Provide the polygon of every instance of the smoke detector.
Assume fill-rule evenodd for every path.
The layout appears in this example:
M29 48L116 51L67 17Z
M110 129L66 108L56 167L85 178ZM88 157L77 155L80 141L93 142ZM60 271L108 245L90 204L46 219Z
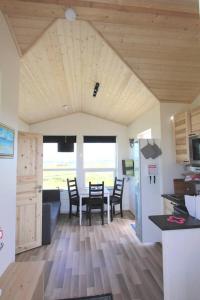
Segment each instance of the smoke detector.
M66 9L65 13L65 17L67 20L72 22L75 21L77 16L75 10L71 8L67 8L69 9Z

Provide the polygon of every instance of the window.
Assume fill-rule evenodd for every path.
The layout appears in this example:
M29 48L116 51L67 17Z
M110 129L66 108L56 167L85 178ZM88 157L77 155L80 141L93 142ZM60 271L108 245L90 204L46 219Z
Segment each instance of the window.
M116 143L103 142L103 143L96 142L92 143L91 142L87 142L85 143L84 144L83 153L84 155L83 159L84 163L84 171L85 185L88 186L90 181L94 183L99 183L103 181L104 181L105 185L109 187L113 186L115 174L116 174Z
M148 129L138 134L137 137L139 139L151 139L152 137L151 129L152 128Z
M74 145L74 152L58 152L58 143L44 143L43 146L43 189L55 189L59 187L60 189L65 188L66 190L67 184L67 178L71 179L75 177L76 177L76 142Z

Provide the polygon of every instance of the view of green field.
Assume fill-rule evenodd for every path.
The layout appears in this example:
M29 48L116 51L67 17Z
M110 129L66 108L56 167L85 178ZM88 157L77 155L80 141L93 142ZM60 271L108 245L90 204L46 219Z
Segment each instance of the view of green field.
M85 183L87 187L89 184L89 182L94 183L102 183L103 180L106 187L112 187L114 183L114 176L113 172L86 172L85 175Z
M67 187L67 178L72 179L77 176L75 171L63 170L44 170L43 173L43 189L57 189L55 188L66 189ZM93 183L101 183L103 180L106 187L112 187L114 183L114 175L112 171L110 172L86 172L85 175L85 185L88 186L90 181Z
M66 189L67 187L67 178L70 179L74 179L75 176L76 178L76 173L75 171L63 170L44 170L43 173L43 189L57 189L55 188Z

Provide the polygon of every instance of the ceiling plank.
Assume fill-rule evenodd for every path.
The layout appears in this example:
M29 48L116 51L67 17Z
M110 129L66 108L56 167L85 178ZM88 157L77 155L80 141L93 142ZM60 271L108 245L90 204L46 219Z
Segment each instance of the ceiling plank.
M164 0L166 1L158 0L150 0L152 1L144 0L117 0L119 1L113 0L30 0L18 0L24 2L30 2L50 4L54 4L68 6L78 7L97 8L105 8L108 10L114 10L130 12L136 13L137 12L163 14L184 16L186 17L187 15L193 17L198 14L198 0L182 0L181 2L178 0Z
M13 35L15 39L17 42L16 43L21 52L21 56L25 54L42 36L45 31L52 25L55 20L54 18L50 18L43 20L37 18L23 17L7 17L8 21L9 19L10 26L12 29Z
M140 77L137 73L137 71L133 70L133 68L129 65L128 60L125 60L121 54L116 50L116 47L114 48L111 43L110 44L108 39L105 39L104 35L94 26L93 27L93 23L88 21L88 22L93 29L93 31L94 29L97 33L113 51L119 58L129 69L131 71L138 77L136 78L139 78L144 85L150 92L153 96L159 100L150 87L151 86L149 86L143 81L142 77Z
M124 3L120 5L112 2L91 1L77 0L68 0L58 1L44 0L40 1L10 0L0 0L0 9L8 14L15 15L27 16L38 17L43 17L64 18L64 12L68 6L78 9L82 8L85 9L95 16L97 16L97 11L100 15L104 14L109 20L109 14L113 12L117 13L129 13L133 14L137 13L152 14L170 16L174 16L188 18L199 18L198 9L198 5L195 5L196 1L197 0L193 1L192 9L182 10L182 6L179 0L179 7L177 4L176 9L169 10L167 9L160 9L155 6L147 4L147 0L143 5L137 1L137 5L127 5ZM126 20L124 19L124 20L126 24ZM172 5L168 7L172 7Z
M99 117L126 125L159 102L118 56L108 45L100 35L87 22L79 21L72 23L65 20L57 20L44 34L42 38L22 57L19 112L20 117L30 124L81 111ZM92 97L94 86L97 81L101 83L96 99ZM69 105L71 108L69 112L64 111L63 105Z
M60 18L64 18L65 6L53 4L46 5L48 4L38 2L38 3L31 2L27 2L16 0L8 0L10 1L5 0L1 0L0 3L0 9L10 17L10 16L21 17L26 17L47 18L54 18L52 19Z
M131 68L143 81L151 90L157 98L161 101L192 102L200 92L200 59L199 55L200 49L200 25L199 21L195 21L180 23L179 19L177 23L173 18L167 19L164 17L159 17L155 24L148 16L145 19L139 18L135 20L134 26L122 24L109 24L106 22L92 22L93 25L125 61Z
M17 50L19 57L23 56L22 55L22 52L16 37L16 35L14 31L14 27L12 26L11 21L8 17L7 14L4 13L4 19L5 19L9 29L11 35Z
M0 0L0 8L6 14L15 34L15 39L22 54L27 53L29 48L33 48L41 38L52 21L58 18L64 19L65 8L73 5L77 13L78 20L88 21L115 52L152 92L160 101L192 102L195 97L200 93L200 60L199 56L200 46L200 21L198 13L198 1L194 0L153 0L151 1L145 0L43 0L39 1L35 0L30 1L26 0ZM32 21L32 27L28 25Z

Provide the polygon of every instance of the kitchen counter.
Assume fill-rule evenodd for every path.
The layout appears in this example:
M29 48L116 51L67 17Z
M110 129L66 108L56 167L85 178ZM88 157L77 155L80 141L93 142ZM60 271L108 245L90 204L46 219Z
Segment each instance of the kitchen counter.
M164 296L164 300L195 300L199 299L200 291L200 286L199 282L200 274L200 258L199 254L200 244L200 220L199 220L190 216L180 215L161 215L149 216L149 218L156 227L161 230L162 237L163 267L163 278ZM170 223L168 219L169 217L171 222L176 221L175 223Z
M162 194L161 196L164 198L169 200L177 204L181 204L185 205L185 202L184 195L168 194Z
M196 228L200 228L200 220L197 219L191 216L181 215L177 215L178 218L182 218L181 219L177 219L176 220L176 215L171 215L171 217L173 217L175 218L174 222L169 222L168 219L169 219L170 215L155 215L157 216L149 216L149 219L163 231L168 230L188 229ZM183 221L183 223L179 224L180 221Z

